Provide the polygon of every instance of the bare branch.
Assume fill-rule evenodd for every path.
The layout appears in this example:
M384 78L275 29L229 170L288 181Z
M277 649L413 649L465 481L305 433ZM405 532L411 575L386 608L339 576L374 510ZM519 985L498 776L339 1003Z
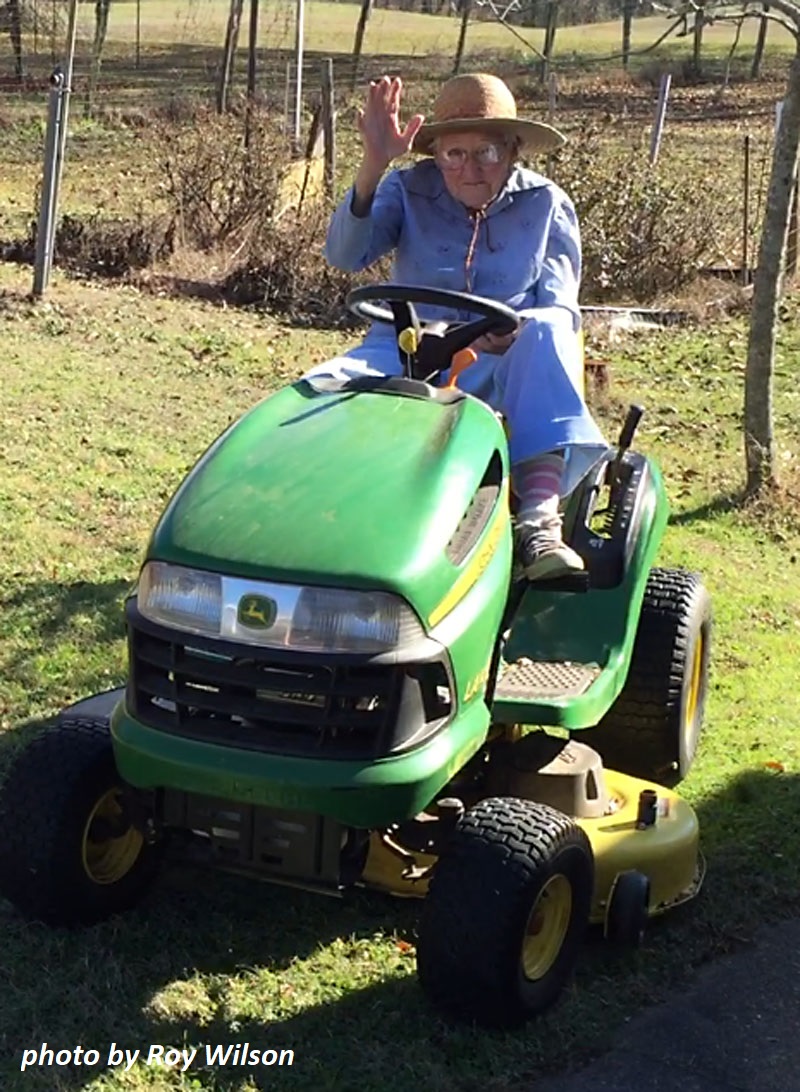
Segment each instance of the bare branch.
M504 20L494 8L490 6L490 10L494 19L507 29L532 52L541 60L545 60L544 55L510 24Z
M800 23L791 23L772 12L754 11L747 11L738 13L716 13L709 22L738 22L747 19L768 20L782 27L796 39L800 39ZM798 8L798 20L800 20L800 8Z
M642 48L630 51L629 56L643 55L658 47L675 29L684 20L683 14L676 16L664 32L651 44ZM522 36L513 26L501 19L497 13L493 13L494 18L532 51L540 60L544 60L544 55ZM592 63L603 63L620 59L624 56L620 51L610 54L587 58ZM550 58L548 62L551 69L558 67L558 58Z
M775 9L783 14L792 26L792 33L796 35L800 30L800 5L792 0L770 0L770 7ZM759 17L763 14L759 12L744 12L748 17L758 15ZM717 18L727 17L723 11ZM771 12L766 17L771 18ZM747 7L747 4L741 5L740 6ZM741 9L738 14L742 14Z
M742 30L746 17L746 13L744 13L736 20L736 32L726 62L723 82L720 91L720 96L725 89L729 86L732 61L740 40Z

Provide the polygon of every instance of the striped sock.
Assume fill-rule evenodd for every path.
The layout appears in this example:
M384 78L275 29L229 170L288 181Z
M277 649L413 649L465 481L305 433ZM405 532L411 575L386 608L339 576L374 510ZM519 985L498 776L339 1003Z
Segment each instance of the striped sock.
M561 452L553 452L522 462L513 468L512 479L514 490L519 499L518 522L539 522L548 517L557 517L561 483L564 466L564 458Z

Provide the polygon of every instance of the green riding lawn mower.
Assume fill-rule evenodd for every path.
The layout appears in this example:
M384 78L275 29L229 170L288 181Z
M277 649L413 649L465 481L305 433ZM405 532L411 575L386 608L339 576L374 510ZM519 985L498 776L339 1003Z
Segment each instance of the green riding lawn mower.
M126 605L129 670L126 686L73 704L16 756L0 793L0 892L26 916L59 927L89 924L131 907L149 889L166 852L259 878L337 895L356 885L423 899L416 949L419 982L441 1009L488 1026L515 1026L554 1002L573 969L590 922L617 943L638 943L648 919L695 895L703 879L696 814L671 788L686 774L696 750L706 692L711 618L709 597L696 574L652 567L668 518L660 470L630 447L639 412L632 408L619 442L568 499L564 536L585 560L586 571L544 584L515 578L507 439L502 420L480 400L436 381L474 340L486 332L509 333L520 321L508 307L475 296L377 284L352 292L349 305L363 317L395 324L404 375L298 382L265 399L217 439L177 490L152 535L135 592ZM414 304L464 309L481 317L444 328L420 322Z

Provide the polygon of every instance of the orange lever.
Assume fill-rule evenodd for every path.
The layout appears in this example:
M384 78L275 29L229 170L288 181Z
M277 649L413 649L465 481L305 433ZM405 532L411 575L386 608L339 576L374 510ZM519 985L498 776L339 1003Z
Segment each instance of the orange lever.
M453 389L457 387L457 380L460 374L477 360L477 355L474 350L468 348L457 351L453 356L451 364L450 377L445 389Z

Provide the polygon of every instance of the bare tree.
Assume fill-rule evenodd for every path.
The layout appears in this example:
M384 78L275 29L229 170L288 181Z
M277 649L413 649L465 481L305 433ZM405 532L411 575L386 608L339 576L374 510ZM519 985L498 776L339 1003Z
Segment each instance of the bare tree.
M731 19L754 17L777 21L794 36L795 50L788 74L786 91L775 138L771 172L754 282L745 373L744 411L744 439L746 470L746 493L751 496L760 494L778 484L773 417L773 382L778 309L783 286L784 261L800 141L800 4L793 0L770 0L771 12L751 12L743 2L737 15L730 14L729 9L719 17Z

